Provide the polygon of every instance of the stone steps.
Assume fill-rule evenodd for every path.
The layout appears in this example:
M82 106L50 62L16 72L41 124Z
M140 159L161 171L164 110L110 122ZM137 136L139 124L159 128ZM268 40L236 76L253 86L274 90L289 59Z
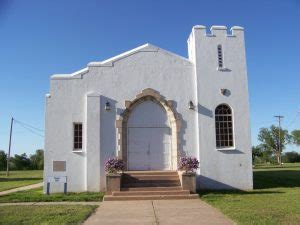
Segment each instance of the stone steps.
M124 174L122 177L122 182L132 182L152 180L162 181L167 180L165 181L173 180L178 181L178 175L145 175L133 175L135 176Z
M144 181L142 182L138 182L126 183L122 183L121 187L123 188L138 187L171 187L178 186L180 185L180 181L148 181Z
M173 175L177 176L179 174L175 171L126 171L122 174L127 175L133 176L144 175Z
M105 195L103 200L106 201L113 201L138 200L168 200L187 199L198 199L198 195L196 194L178 194L174 195L147 195L129 196L121 196Z
M166 191L171 190L169 191L176 190L182 190L182 187L180 186L173 186L171 187L133 187L121 188L121 191Z
M111 201L134 200L150 200L173 199L194 199L198 198L198 194L190 194L190 190L184 190L182 189L178 174L176 171L131 171L122 173L121 184L121 191L113 191L111 195L104 195L104 201Z
M151 195L155 196L160 195L188 195L191 193L187 190L165 190L163 191L120 191L112 192L112 196L139 196L144 195L148 196Z

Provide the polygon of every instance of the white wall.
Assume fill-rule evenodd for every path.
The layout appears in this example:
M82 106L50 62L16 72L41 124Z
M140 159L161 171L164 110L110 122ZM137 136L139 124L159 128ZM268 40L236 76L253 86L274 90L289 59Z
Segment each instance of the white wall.
M195 99L193 65L189 60L160 49L151 45L145 45L141 49L127 57L117 59L105 64L100 65L96 63L91 63L88 68L88 72L82 75L68 76L53 76L51 80L50 98L47 99L46 128L46 162L56 158L62 160L66 159L68 168L66 175L70 178L69 191L75 191L94 190L98 184L97 177L92 188L87 188L87 178L85 177L86 167L91 169L91 163L93 163L94 171L100 171L100 189L104 191L105 185L104 161L116 155L117 150L115 121L117 117L125 108L124 104L126 100L131 100L144 89L151 88L159 92L169 100L174 100L177 112L181 115L183 123L180 136L181 138L181 149L189 155L197 156L196 138L194 134L196 123L195 124L196 113L188 109L188 102ZM90 93L96 93L101 96L100 115L100 122L97 116L91 124L96 123L101 124L100 131L100 165L96 164L89 159L85 160L85 155L89 152L88 148L83 149L83 153L72 153L72 120L83 122L83 127L90 128L86 126L86 96ZM49 176L56 175L52 171L48 162L45 166L45 175ZM107 99L113 108L109 111L104 111L104 105ZM81 182L81 185L73 185ZM77 166L72 165L73 169L70 168L73 163ZM93 146L93 143L87 145ZM99 174L92 172L97 176Z
M212 28L213 35L207 35L204 26L197 26L193 29L188 41L189 60L148 44L102 62L90 63L87 68L69 75L54 75L51 79L50 97L46 97L45 177L56 175L67 175L69 191L97 191L105 189L105 179L104 162L110 157L116 156L118 146L116 134L115 121L125 108L125 100L131 100L144 89L151 88L159 92L169 100L175 101L175 107L182 120L182 126L180 136L180 149L183 155L196 156L200 161L200 167L197 185L201 188L209 188L218 189L229 188L252 189L252 172L248 93L243 30L237 27L233 29L233 35L228 35L222 26ZM214 110L217 105L223 103L229 104L233 108L235 143L234 149L221 151L216 149L214 118ZM83 151L79 153L73 153L73 122L82 122L84 131L84 144ZM217 44L222 44L224 53L224 63L228 70L224 71L217 70ZM67 172L52 172L52 160L67 160ZM221 95L220 88L230 89L231 94L227 96ZM111 111L105 111L104 107L106 100L111 103ZM195 110L188 109L189 100L197 106ZM52 191L63 191L58 187L53 186Z
M198 126L200 161L200 174L198 188L226 189L231 188L248 189L252 189L252 159L250 137L249 108L247 78L244 41L244 32L242 28L238 27L234 27L231 34L227 34L227 27L215 26L211 28L211 34L207 34L205 26L196 26L193 29L189 39L189 59L194 62L196 66L198 109ZM216 149L214 110L220 103L226 103L231 107L233 112L234 132L234 138L235 144L234 148L220 150ZM222 45L225 70L221 71L218 68L217 47L220 43ZM225 88L230 91L230 95L225 96L221 94L220 89Z

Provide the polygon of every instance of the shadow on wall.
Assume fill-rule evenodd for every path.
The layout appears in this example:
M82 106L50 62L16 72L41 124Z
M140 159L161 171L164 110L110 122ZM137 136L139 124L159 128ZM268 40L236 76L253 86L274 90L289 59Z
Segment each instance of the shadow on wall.
M200 184L197 189L202 190L240 190L230 185L220 182L204 176L203 175L199 175L198 177L197 175L197 183Z
M105 166L105 161L109 159L109 158L116 157L117 148L116 143L116 130L115 126L116 116L116 110L117 112L116 105L117 101L114 100L105 96L101 96L100 99L101 106L100 111L100 150L99 148L100 154L100 177L105 177L105 172L104 168ZM110 109L108 110L105 109L105 104L108 102L110 106ZM105 187L101 183L101 188Z
M245 154L245 153L237 149L231 150L224 150L218 149L218 151L224 154Z
M198 108L198 113L203 115L209 117L213 118L213 111L200 104L198 104L197 110Z
M185 157L187 152L183 151L183 148L186 144L186 140L183 138L186 131L187 125L186 119L185 121L180 113L178 113L177 107L177 103L176 101L172 101L173 110L175 111L178 117L179 120L180 118L181 124L180 131L178 139L179 139L179 157Z

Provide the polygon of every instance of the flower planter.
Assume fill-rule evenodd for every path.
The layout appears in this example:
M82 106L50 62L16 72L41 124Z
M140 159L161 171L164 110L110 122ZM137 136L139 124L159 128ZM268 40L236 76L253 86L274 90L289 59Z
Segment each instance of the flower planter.
M106 176L106 193L110 195L113 191L120 191L121 187L121 179L122 175L121 173L109 174L109 172Z
M179 176L182 188L184 189L182 190L188 190L192 193L196 193L196 173L194 172L190 172L178 171Z

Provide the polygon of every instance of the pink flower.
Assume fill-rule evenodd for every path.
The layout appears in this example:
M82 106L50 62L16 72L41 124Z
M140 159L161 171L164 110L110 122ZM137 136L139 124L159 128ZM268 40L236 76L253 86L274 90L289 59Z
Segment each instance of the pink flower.
M124 164L123 160L116 158L111 158L113 159L108 159L105 163L105 171L109 173L116 173L120 171L124 170L125 165Z
M183 170L187 172L195 172L193 171L199 168L199 161L194 157L182 157L180 160L179 165L179 169L182 170Z

